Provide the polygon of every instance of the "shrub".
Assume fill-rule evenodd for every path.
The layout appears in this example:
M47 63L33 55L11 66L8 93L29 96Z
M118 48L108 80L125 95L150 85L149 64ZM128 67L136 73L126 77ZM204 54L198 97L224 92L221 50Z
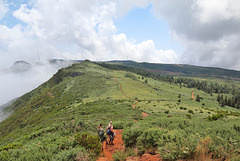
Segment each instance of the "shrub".
M112 156L114 161L125 161L127 157L131 156L135 156L136 154L134 150L134 149L127 148L126 150L119 150L115 151L113 155Z
M124 122L115 122L114 125L114 129L123 129L123 128L125 124Z
M186 114L186 116L189 120L190 119L193 117L189 114Z
M159 138L164 134L162 133L166 133L166 130L161 130L158 128L151 128L149 129L148 129L142 133L140 137L138 137L137 142L137 147L139 151L138 151L140 155L143 154L144 154L145 150L148 150L152 152L153 153L155 153L155 151L158 146L158 142Z
M23 146L20 144L8 144L8 145L1 147L0 146L0 151L7 151L11 149L18 149L16 148Z
M72 148L68 150L64 150L56 155L53 160L54 161L58 161L62 160L60 161L75 160L79 160L84 161L84 160L88 161L90 157L89 156L86 151L85 153L82 151L80 151L82 150L77 148L73 149Z
M128 129L124 130L123 135L122 133L122 138L124 141L126 147L135 147L137 142L137 138L144 132L139 128L134 128L136 129Z
M170 113L169 112L169 110L165 111L166 114Z
M0 154L0 160L5 161L9 160L9 155L7 151L1 151Z
M78 153L77 154L77 155L75 159L77 161L87 161L91 160L89 154L88 153L80 152Z
M80 145L80 146L84 147L88 150L89 150L97 155L100 154L101 150L101 144L98 136L89 134L90 133L83 132L85 133L77 133L75 136L75 140L76 144Z
M188 113L194 114L193 110L189 110Z
M208 116L208 119L211 121L217 120L224 117L224 114L220 113L210 116Z
M161 156L163 159L172 160L176 160L179 158L186 158L193 155L195 153L197 145L198 145L199 136L197 133L196 135L190 134L190 135L180 130L176 130L167 133L163 135L159 141L159 152Z
M130 78L134 80L137 80L136 76L134 74L130 73L126 73L125 76L126 77Z

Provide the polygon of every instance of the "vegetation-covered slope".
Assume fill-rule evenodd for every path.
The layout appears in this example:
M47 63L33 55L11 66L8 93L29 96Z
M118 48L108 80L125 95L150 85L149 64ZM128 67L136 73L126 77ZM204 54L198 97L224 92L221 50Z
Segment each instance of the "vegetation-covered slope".
M109 121L112 120L115 128L123 129L123 139L126 147L132 148L137 147L139 156L146 152L155 153L159 153L162 158L167 159L189 158L200 159L208 158L231 159L239 159L240 137L239 109L227 106L221 107L217 101L218 94L214 93L210 94L195 88L190 88L169 82L159 80L127 71L108 69L88 61L87 61L59 70L51 79L36 89L26 94L13 103L9 108L14 109L14 113L7 119L0 123L0 160L96 160L101 150L101 146L96 131L97 126L101 123L106 127ZM192 100L192 95L196 97L197 95L201 98L198 102ZM142 119L142 112L149 113L148 117ZM131 106L137 102L134 110ZM224 94L229 96L232 94Z
M132 67L137 68L156 73L172 75L176 75L196 77L213 77L220 78L233 79L240 80L240 71L223 69L219 68L207 67L203 67L190 65L180 64L164 64L144 63L139 63L132 61L113 61L110 63L120 64L120 65Z

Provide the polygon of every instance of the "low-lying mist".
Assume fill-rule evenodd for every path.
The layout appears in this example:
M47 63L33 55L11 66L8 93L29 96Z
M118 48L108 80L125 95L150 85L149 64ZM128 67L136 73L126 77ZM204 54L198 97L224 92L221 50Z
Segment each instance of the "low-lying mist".
M1 106L16 98L21 96L26 93L36 88L43 83L52 77L57 71L59 69L66 66L70 65L70 63L60 63L56 62L52 63L47 62L43 63L37 63L31 64L23 61L19 61L15 63L14 64L14 65L7 69L1 70L0 71L0 76L1 74L0 81L0 121L1 121L7 117L5 116L9 114L8 113L4 113L3 110L5 106Z

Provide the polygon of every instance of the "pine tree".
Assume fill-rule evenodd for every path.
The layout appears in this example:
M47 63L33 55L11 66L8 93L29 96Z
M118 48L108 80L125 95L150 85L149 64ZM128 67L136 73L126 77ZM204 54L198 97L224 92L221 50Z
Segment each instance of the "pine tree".
M200 96L198 94L196 97L196 101L199 102L200 102Z
M178 98L181 98L181 94L180 95L179 93Z
M220 102L220 94L218 93L217 101Z
M228 99L226 95L225 97L224 104L227 105Z
M145 81L146 85L148 82L147 78Z

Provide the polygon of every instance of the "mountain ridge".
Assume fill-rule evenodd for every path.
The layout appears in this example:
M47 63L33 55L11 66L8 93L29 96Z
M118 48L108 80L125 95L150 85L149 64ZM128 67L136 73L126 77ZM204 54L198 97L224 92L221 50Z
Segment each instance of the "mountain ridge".
M213 154L215 158L235 158L238 153L240 137L238 134L240 129L239 118L240 114L239 109L226 106L221 108L217 100L217 93L210 94L196 88L188 88L183 84L159 80L154 77L147 71L145 76L139 74L124 70L118 66L113 66L117 69L112 69L101 66L95 62L85 61L61 69L50 79L37 88L19 98L9 108L14 109L14 113L8 118L0 123L0 160L39 160L41 159L52 160L82 160L88 158L87 160L97 160L101 151L101 144L96 133L96 129L100 123L106 128L110 120L113 121L114 129L123 129L122 137L127 151L131 149L135 154L134 149L138 149L138 156L150 151L152 153L159 153L163 159L194 159L202 157L211 158L208 154ZM191 100L193 94L200 95L200 102ZM113 158L123 155L124 151L115 151ZM202 154L199 148L205 146L206 153ZM141 116L144 111L148 116L144 118ZM223 156L219 156L219 149L221 149ZM164 150L168 148L168 153ZM172 79L168 76L164 77ZM232 95L230 93L225 96ZM128 155L124 159L130 155L130 151Z

